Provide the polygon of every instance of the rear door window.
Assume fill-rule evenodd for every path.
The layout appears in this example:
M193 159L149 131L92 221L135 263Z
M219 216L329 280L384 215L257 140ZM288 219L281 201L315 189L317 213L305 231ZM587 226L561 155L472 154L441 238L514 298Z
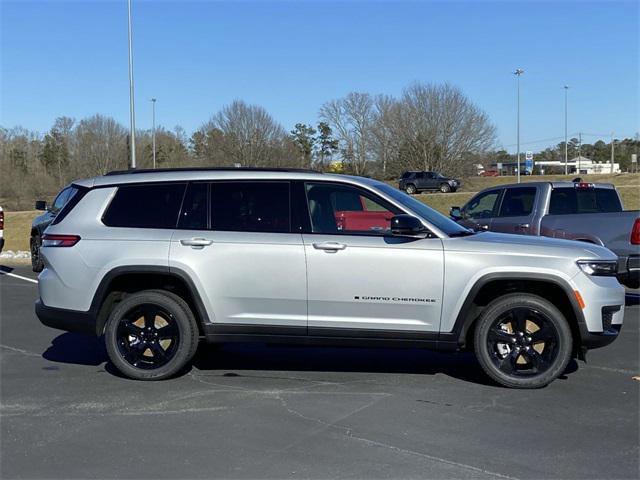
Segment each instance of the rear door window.
M221 231L258 232L275 232L286 233L290 232L290 182L243 182L216 182L211 184L211 229Z
M507 188L500 208L499 217L508 217L527 216L531 214L533 210L537 191L537 187L520 187L516 188Z
M146 228L171 229L176 228L179 213L186 185L182 183L166 184L124 185L119 187L102 220L105 225L113 227Z
M209 202L208 195L209 183L193 183L188 186L182 206L178 223L178 229L195 230L205 230L209 228L208 220Z

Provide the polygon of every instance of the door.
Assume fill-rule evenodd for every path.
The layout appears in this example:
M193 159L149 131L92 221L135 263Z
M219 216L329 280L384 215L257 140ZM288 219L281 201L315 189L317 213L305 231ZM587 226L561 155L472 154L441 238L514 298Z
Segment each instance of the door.
M499 211L498 216L492 220L490 230L497 232L528 235L529 234L535 234L534 213L536 203L537 187L525 186L507 187L502 200Z
M391 217L402 211L373 194L355 186L325 182L307 182L301 191L302 201L307 204L310 226L303 238L307 259L308 297L308 325L310 334L327 335L383 336L391 332L439 332L443 282L443 245L439 238L413 239L394 237L389 234Z
M492 220L497 214L499 206L499 200L502 193L502 189L494 189L479 194L472 198L461 210L462 220L458 222L467 227L477 231L488 230L492 230Z
M211 321L217 326L236 326L246 333L252 330L265 331L259 327L283 326L278 332L306 334L307 307L306 300L307 295L305 253L300 233L291 233L290 182L228 181L207 183L191 183L186 193L178 224L171 241L170 268L179 268L189 273L199 291Z

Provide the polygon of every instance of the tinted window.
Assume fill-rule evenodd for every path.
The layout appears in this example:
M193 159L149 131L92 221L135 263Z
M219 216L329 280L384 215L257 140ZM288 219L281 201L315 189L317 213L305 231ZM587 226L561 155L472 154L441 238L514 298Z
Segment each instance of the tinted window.
M500 190L494 190L479 195L475 197L464 207L463 216L466 218L478 219L483 218L492 218L494 215L494 210L500 194Z
M54 203L55 205L64 192L65 193L63 202L61 207L54 212L56 215L53 223L54 225L60 223L79 202L86 193L87 193L88 189L76 186L71 186L64 190L59 196Z
M206 183L193 183L188 186L183 203L178 224L178 228L182 229L201 230L208 229L208 191L209 185Z
M145 185L127 185L119 187L103 218L103 223L108 226L117 227L156 228L175 228L186 184L147 184Z
M306 187L307 199L313 233L338 234L356 234L360 233L377 234L383 234L389 231L391 218L400 210L373 196L356 188L348 186L323 183L307 183Z
M402 178L408 178L413 174L410 172L404 172L402 176Z
M69 200L73 193L77 191L74 187L67 187L60 192L55 199L52 205L50 210L52 213L56 213L60 211Z
M283 232L290 232L289 182L230 182L228 183L212 183L211 188L211 221L213 230L228 231Z
M430 223L447 235L455 236L460 235L467 235L471 231L462 226L430 207L409 195L387 184L380 182L376 182L372 184L375 189L383 193Z
M553 189L551 195L549 209L549 214L555 215L585 213L598 213L617 212L622 211L622 207L619 197L614 189L562 187Z
M533 210L537 189L534 187L523 187L519 188L508 188L505 193L500 209L499 217L520 216L526 216L531 214Z

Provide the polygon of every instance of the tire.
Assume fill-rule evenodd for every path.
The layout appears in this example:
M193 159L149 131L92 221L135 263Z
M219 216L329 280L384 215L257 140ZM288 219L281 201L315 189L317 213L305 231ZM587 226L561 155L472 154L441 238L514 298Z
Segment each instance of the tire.
M406 193L410 195L416 194L417 192L416 186L412 184L408 184L405 189Z
M114 307L110 313L105 328L105 341L108 357L118 371L127 377L138 380L159 380L169 378L181 371L192 359L198 347L198 329L195 318L186 302L175 294L160 290L145 290L128 296Z
M451 192L451 187L448 183L444 183L440 185L440 191L443 193L447 193Z
M30 247L32 270L35 272L41 272L44 268L44 263L40 255L40 248L42 241L40 235L33 235L30 240Z
M549 384L565 371L572 354L572 336L569 324L561 312L553 304L542 298L531 294L517 293L503 296L493 301L485 308L477 322L474 337L474 347L477 359L487 375L499 384L507 387L527 389L540 388Z

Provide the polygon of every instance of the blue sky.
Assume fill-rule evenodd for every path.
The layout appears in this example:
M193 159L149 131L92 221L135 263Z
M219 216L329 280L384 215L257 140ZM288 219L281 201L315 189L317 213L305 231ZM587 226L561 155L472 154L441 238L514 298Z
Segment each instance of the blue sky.
M515 151L515 77L510 73L517 67L523 68L521 142L552 139L522 146L532 151L557 142L564 134L563 85L570 84L569 131L633 136L639 129L639 3L635 1L615 2L555 1L447 2L425 1L153 1L133 0L136 108L137 128L151 128L150 97L157 97L157 122L169 129L180 123L190 134L219 109L236 98L263 106L289 130L297 122L316 123L318 108L326 101L356 91L397 95L412 81L455 83L489 115L498 128L498 144ZM1 126L20 126L44 132L58 115L80 118L100 112L128 125L128 86L126 1L57 1L1 0ZM585 135L586 142L597 138Z

